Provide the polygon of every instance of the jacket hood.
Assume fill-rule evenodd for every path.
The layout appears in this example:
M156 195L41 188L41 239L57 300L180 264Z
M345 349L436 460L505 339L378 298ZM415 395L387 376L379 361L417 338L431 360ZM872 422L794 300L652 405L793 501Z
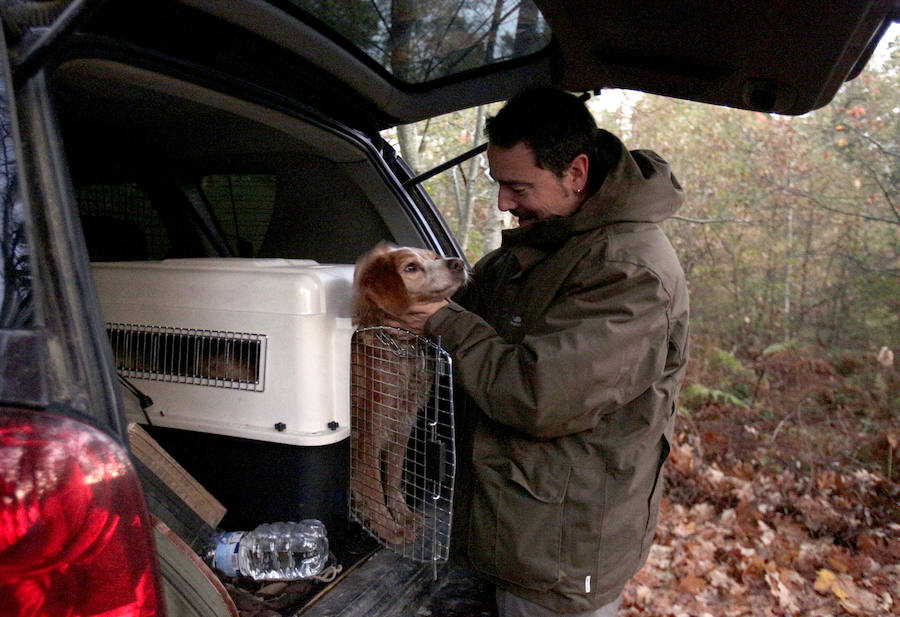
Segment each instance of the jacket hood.
M600 128L597 134L596 152L592 160L594 165L603 160L609 161L609 171L599 188L582 205L575 213L567 217L541 220L529 226L503 231L503 246L525 245L546 248L560 243L573 234L588 231L607 224L623 222L661 222L674 214L683 203L683 190L664 159L651 150L628 150L618 137Z

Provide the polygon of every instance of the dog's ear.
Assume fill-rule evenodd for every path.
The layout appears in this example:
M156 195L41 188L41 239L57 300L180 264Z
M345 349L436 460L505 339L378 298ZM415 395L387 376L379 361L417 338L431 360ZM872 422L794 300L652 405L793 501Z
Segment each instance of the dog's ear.
M403 314L412 303L402 278L396 270L396 265L391 257L391 248L380 245L360 260L357 264L354 277L358 295L390 314L397 315Z
M380 241L376 246L359 257L356 262L354 273L354 287L359 288L359 278L362 272L368 268L371 263L397 248L394 244L386 241Z

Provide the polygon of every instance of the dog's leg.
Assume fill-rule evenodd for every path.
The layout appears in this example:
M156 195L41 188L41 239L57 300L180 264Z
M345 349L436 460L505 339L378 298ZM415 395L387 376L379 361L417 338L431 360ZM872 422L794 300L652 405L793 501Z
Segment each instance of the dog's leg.
M396 539L392 543L405 543L415 539L415 529L409 527L405 517L396 515L401 506L408 512L401 488L403 465L405 454L405 439L402 449L397 447L397 428L395 420L396 408L379 405L375 417L375 431L378 451L383 459L383 475L379 477L381 481L379 486L382 510L389 517L385 525Z
M414 512L408 507L402 485L404 466L410 433L398 430L387 445L385 459L385 490L387 506L394 520L405 527L409 532L414 534L415 530L411 527L420 521L421 517Z
M433 379L433 372L429 366L427 357L419 350L414 358L407 358L402 366L403 379L398 381L395 402L394 419L394 430L388 448L385 478L385 490L388 508L396 521L402 524L413 534L422 523L422 515L410 509L407 504L403 490L403 473L409 441L420 410L426 406L430 397ZM418 487L421 491L425 487Z
M371 531L390 544L401 544L413 539L412 534L394 520L386 506L381 469L381 456L389 439L386 427L385 406L378 403L377 389L372 387L373 375L365 375L361 365L354 363L354 393L359 392L354 398L354 417L352 453L355 470L351 483L351 489L356 505L356 509ZM356 384L363 385L358 391Z
M421 517L408 507L403 489L403 475L407 450L422 398L416 388L416 375L410 371L414 368L412 363L406 363L404 372L407 379L401 380L396 391L395 404L391 418L392 424L389 439L386 445L385 490L388 508L396 521L406 527L410 532L415 533L415 526L421 522Z
M356 468L351 487L357 507L357 512L373 532L388 543L395 544L402 543L410 539L402 526L395 521L386 506L382 482L380 454L381 449L376 436L378 429L372 432L362 427L356 438L357 448L354 453Z

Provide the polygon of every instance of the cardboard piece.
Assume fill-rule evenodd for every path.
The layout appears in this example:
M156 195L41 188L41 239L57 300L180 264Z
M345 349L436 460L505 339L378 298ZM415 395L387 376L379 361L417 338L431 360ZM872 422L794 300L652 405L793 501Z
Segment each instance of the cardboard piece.
M147 433L139 424L133 422L128 424L128 434L132 454L148 468L178 496L193 511L212 528L216 528L226 513L226 508L198 482Z

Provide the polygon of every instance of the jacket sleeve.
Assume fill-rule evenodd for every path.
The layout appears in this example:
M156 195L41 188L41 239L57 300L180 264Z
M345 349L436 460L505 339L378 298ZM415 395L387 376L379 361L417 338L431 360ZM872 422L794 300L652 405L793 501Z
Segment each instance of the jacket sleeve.
M549 439L594 428L601 417L634 399L651 387L664 374L668 343L670 297L659 277L646 266L620 261L605 263L601 272L581 277L551 304L545 316L546 327L541 334L527 335L520 344L508 344L485 320L455 304L443 308L428 321L427 330L430 335L440 335L443 346L453 354L455 375L472 398L491 419L539 439Z

